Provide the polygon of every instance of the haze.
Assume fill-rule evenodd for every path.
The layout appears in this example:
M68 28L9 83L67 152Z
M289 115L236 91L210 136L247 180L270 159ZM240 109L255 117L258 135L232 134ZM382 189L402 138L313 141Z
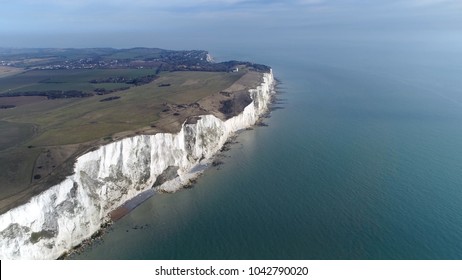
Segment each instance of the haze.
M207 49L216 45L235 48L247 41L263 40L276 46L286 44L302 45L307 42L330 45L334 42L353 45L372 44L382 45L388 43L398 42L423 47L431 39L432 47L458 48L462 46L462 37L458 36L462 30L462 2L455 0L398 0L376 1L354 0L293 0L289 1L275 0L268 1L256 0L215 0L183 1L179 0L161 1L133 0L134 1L112 0L93 1L89 0L74 1L68 0L27 0L7 1L1 0L2 14L0 18L0 47L120 47L151 46L176 49L186 48ZM279 42L272 42L271 37L277 37ZM267 39L263 35L271 35Z

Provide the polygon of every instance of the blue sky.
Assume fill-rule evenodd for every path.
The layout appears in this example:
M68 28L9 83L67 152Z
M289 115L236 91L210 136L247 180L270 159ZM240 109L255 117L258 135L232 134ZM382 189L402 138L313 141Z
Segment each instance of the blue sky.
M246 38L267 32L296 33L301 30L310 36L343 36L348 33L350 38L365 32L375 37L378 31L383 37L392 36L395 31L406 31L410 34L432 33L442 36L450 37L462 31L462 0L378 0L374 1L358 0L272 0L268 1L256 0L197 0L193 1L175 0L161 1L133 0L0 0L2 15L0 19L0 35L3 39L0 46L9 47L36 46L71 46L78 43L79 46L130 45L127 40L121 45L122 37L127 38L132 45L148 45L156 43L145 38L149 36L161 38L180 36L203 39L209 35L228 40L230 36Z

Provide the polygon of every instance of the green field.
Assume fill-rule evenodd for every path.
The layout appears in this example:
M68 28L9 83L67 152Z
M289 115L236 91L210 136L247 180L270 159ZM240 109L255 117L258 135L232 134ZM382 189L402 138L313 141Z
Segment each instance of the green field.
M19 123L15 123L0 121L0 151L13 147L29 139L33 136L33 126L29 124Z
M112 138L116 133L127 132L133 133L142 128L151 126L159 120L164 104L190 104L229 87L243 75L243 73L209 72L161 72L159 78L148 84L132 87L126 90L103 95L96 95L84 98L73 98L51 99L32 97L14 97L28 102L17 102L16 108L0 110L0 186L0 201L10 195L31 187L35 182L32 178L35 173L34 168L37 158L47 152L57 151L69 144L96 143ZM0 91L17 90L15 91L56 89L65 90L91 90L92 85L100 88L102 84L90 84L89 80L114 76L137 77L152 74L153 70L135 69L82 70L35 70L0 79ZM117 95L118 99L104 102L100 100ZM54 168L59 168L59 164L48 163ZM158 87L162 84L170 84L170 86ZM109 87L117 84L104 85Z
M16 123L38 124L38 133L26 144L35 146L72 144L104 137L117 132L135 129L148 125L157 120L163 103L186 104L193 103L204 97L228 87L243 75L238 73L184 72L163 73L159 79L149 84L130 88L130 89L101 96L94 96L86 98L77 98L44 100L7 110L0 110L0 119ZM111 96L119 96L119 99L108 102L100 102L100 100ZM172 85L167 87L159 87L164 82Z
M87 92L92 92L97 88L104 88L108 90L119 88L128 86L124 83L90 83L91 80L98 79L102 79L112 77L117 77L136 78L155 74L155 70L151 69L75 69L73 70L34 70L28 71L12 76L0 79L0 94L5 94L11 92L46 91L47 90L79 90Z

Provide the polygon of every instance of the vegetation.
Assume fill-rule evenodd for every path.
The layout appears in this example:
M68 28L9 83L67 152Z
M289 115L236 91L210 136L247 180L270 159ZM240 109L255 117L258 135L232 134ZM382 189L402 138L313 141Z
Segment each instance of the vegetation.
M34 193L43 189L43 185L50 184L52 178L56 184L64 174L61 170L72 168L73 158L92 147L130 135L162 129L185 120L188 108L197 108L198 101L213 94L218 94L232 85L249 70L270 71L268 67L249 63L233 61L214 64L207 61L207 53L203 51L168 51L157 49L141 49L119 50L112 49L60 50L45 49L33 50L0 50L0 61L8 64L4 67L22 67L22 70L0 77L0 110L0 127L0 208L0 212L10 205L15 196L29 192ZM44 233L35 233L32 240L37 242ZM230 105L223 102L223 110L228 113ZM240 72L231 72L235 67L239 67Z
M0 105L0 109L9 109L14 108L17 106L15 105Z
M49 98L47 99L69 98L80 98L92 96L92 94L83 92L78 90L68 90L64 91L56 90L50 90L46 91L40 91L18 92L12 92L4 94L0 97L7 97L28 96L43 96Z
M29 69L64 69L68 70L75 69L138 69L143 68L158 69L158 72L163 71L202 71L227 72L238 66L246 67L255 71L264 72L269 72L269 67L264 65L238 61L232 61L216 63L211 63L208 59L208 53L202 50L182 51L175 51L159 49L145 48L121 49L102 48L98 49L0 49L0 61L2 61L4 67L15 67Z
M23 93L37 93L51 91L80 91L89 96L99 93L96 89L110 91L115 89L126 88L140 84L138 81L143 81L148 82L147 79L151 81L156 69L84 69L62 70L46 70L34 69L12 76L5 77L0 79L0 96L17 96ZM111 77L123 77L124 81L118 82L101 82L95 83L91 81L100 81L107 80Z
M105 102L114 100L119 99L120 99L120 96L110 96L112 97L105 98L100 100L100 102Z
M39 99L35 102L24 104L8 110L0 110L0 119L9 121L0 121L0 167L2 171L0 175L0 199L27 188L38 181L32 177L38 174L34 170L37 159L49 149L67 148L68 145L72 145L105 139L112 139L115 134L123 132L130 133L151 125L159 120L165 103L178 104L189 104L229 86L239 78L241 74L235 73L184 72L161 73L159 82L172 84L167 87L159 87L156 82L117 92L118 96L113 95L117 93L108 93L104 99L97 95L84 98L52 99ZM42 174L41 180L48 174ZM101 102L103 99L111 102ZM55 167L60 167L58 162Z

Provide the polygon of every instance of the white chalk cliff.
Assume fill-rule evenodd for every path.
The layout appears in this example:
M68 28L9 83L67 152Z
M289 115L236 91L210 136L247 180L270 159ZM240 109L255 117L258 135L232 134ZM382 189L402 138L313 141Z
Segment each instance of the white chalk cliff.
M216 154L230 135L255 123L267 109L270 102L273 85L273 76L271 72L263 75L263 82L255 89L248 90L253 101L238 115L225 121L223 121L212 115L204 115L194 124L183 124L181 131L177 134L161 133L154 135L142 135L128 138L102 146L77 158L74 168L74 173L59 184L30 199L27 203L11 210L0 216L0 259L55 259L95 233L108 218L108 214L126 201L153 187L157 177L170 167L177 169L177 176L155 188L171 191L178 189L196 175L191 169Z

